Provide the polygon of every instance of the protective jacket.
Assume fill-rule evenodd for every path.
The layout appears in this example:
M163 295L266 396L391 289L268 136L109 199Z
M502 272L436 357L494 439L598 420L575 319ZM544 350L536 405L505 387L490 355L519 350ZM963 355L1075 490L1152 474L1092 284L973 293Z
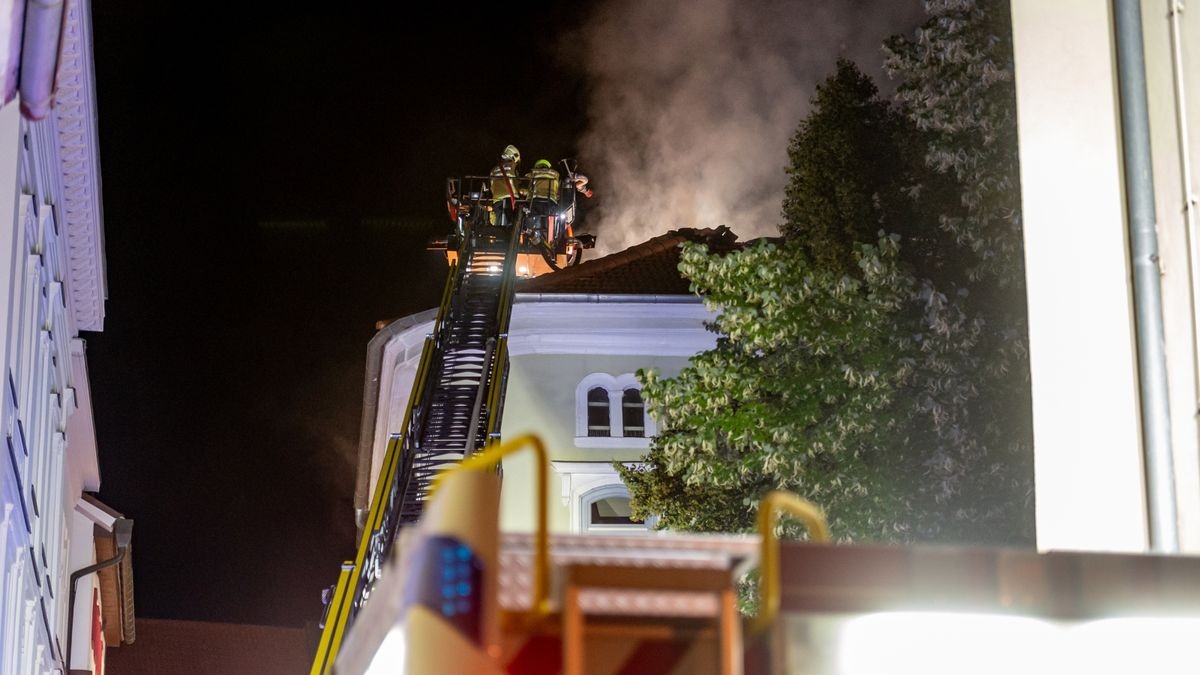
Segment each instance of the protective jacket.
M504 163L493 168L490 174L493 178L490 182L493 202L497 202L517 196L512 194L509 186L511 183L513 189L517 189L517 175L514 166L509 163Z
M560 173L551 167L535 167L529 174L531 181L530 191L533 198L538 199L547 199L557 203L560 189Z

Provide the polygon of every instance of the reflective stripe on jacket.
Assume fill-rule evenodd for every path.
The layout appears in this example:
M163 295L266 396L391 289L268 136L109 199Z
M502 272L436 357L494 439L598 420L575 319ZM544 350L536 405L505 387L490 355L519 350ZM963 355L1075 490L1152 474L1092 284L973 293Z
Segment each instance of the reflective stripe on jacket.
M560 173L552 168L539 168L533 169L529 175L532 184L530 189L532 198L548 199L557 203L560 189Z
M510 182L516 190L517 176L511 164L503 164L492 169L490 175L494 177L491 181L491 190L494 203L496 202L507 199L513 196L509 188Z

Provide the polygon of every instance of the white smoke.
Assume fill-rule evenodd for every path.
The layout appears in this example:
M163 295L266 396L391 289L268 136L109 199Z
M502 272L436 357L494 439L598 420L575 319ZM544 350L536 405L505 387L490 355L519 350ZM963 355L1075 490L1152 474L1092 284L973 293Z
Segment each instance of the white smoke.
M815 86L834 71L837 56L847 56L879 81L882 61L881 42L890 34L910 31L923 18L921 0L654 0L610 0L591 16L581 36L589 84L589 126L581 145L581 170L590 175L600 198L585 227L597 234L599 254L620 250L675 228L728 225L743 239L777 234L783 196L788 140L807 111Z

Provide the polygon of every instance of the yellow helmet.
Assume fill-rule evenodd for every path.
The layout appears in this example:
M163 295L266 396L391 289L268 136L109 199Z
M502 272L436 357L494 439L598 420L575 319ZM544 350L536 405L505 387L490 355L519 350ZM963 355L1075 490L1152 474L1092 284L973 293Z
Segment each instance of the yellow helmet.
M507 145L501 156L504 160L510 161L515 163L520 161L520 154L518 149L512 145Z
M552 166L548 160L544 159L540 159L534 164L534 168L551 168Z

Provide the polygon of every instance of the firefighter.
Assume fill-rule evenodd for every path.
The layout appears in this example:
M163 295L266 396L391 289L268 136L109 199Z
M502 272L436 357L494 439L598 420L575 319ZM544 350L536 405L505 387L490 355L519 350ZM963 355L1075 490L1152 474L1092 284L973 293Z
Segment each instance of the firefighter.
M514 145L508 145L502 152L500 163L490 171L493 203L492 225L510 226L515 223L516 212L515 207L515 200L521 196L517 190L518 167L520 160L519 150Z
M581 235L577 238L574 234L573 227L576 217L574 191L577 191L589 199L593 197L593 191L588 187L589 179L586 175L574 171L574 167L569 167L565 183L562 187L562 199L565 204L570 204L560 219L562 221L560 225L565 231L562 237L566 244L566 252L568 259L568 265L573 265L579 262L581 252L579 247L590 248L594 247L594 235Z
M531 211L539 223L545 222L543 233L548 244L552 247L559 237L556 227L558 202L560 186L560 175L547 159L538 159L528 177L530 181Z
M585 175L577 173L572 173L570 177L571 181L575 188L577 190L589 199L593 197L593 191L587 187L589 180L589 178Z

